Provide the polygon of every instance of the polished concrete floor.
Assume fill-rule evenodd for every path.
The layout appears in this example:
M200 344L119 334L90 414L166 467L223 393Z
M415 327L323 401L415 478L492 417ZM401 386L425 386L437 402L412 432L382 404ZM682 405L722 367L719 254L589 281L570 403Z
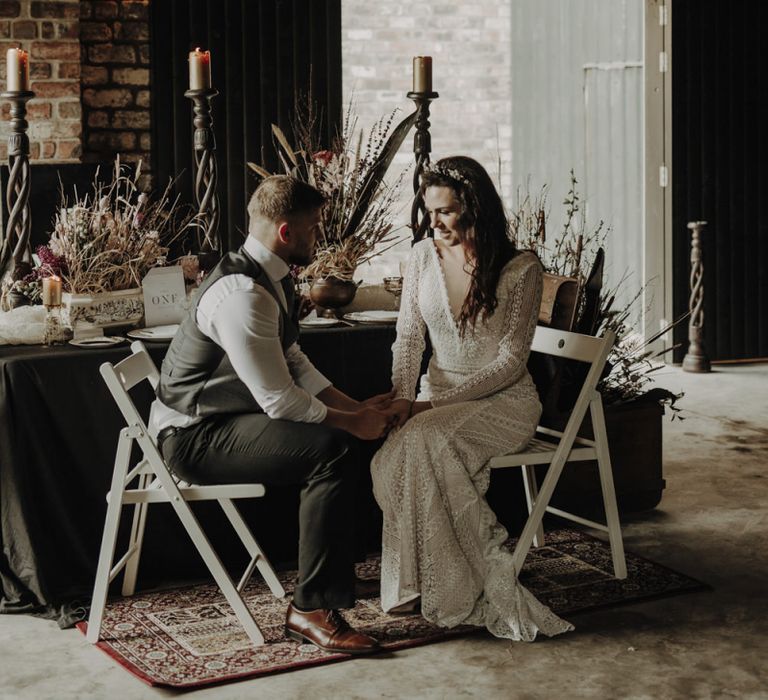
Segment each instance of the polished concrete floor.
M206 700L250 698L568 698L666 698L768 698L768 364L719 368L710 375L691 375L669 367L658 374L659 385L684 392L685 421L664 421L666 493L658 509L624 522L626 548L710 583L713 590L574 616L577 632L532 644L512 643L481 635L405 651L195 691L189 696ZM54 623L29 617L4 616L0 618L0 698L18 700L109 698L116 700L175 697L178 693L146 687L93 647L75 630L60 631Z

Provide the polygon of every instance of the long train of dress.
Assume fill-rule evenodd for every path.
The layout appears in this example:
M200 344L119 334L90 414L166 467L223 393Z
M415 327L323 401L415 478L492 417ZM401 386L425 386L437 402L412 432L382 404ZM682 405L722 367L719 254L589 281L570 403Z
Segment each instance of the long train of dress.
M432 240L415 245L406 278L394 352L393 383L399 395L413 400L427 330L433 344L433 354L427 374L422 378L419 399L429 399L435 407L410 419L401 429L392 432L372 461L373 490L384 516L382 551L382 606L387 610L420 596L424 619L449 628L459 624L483 625L496 636L529 641L540 631L549 636L573 629L519 584L513 568L511 553L501 547L508 536L485 499L490 477L489 458L522 449L533 435L542 408L526 367L541 294L541 270L534 256L520 253L503 269L498 288L499 304L495 314L461 336L450 310L442 269Z

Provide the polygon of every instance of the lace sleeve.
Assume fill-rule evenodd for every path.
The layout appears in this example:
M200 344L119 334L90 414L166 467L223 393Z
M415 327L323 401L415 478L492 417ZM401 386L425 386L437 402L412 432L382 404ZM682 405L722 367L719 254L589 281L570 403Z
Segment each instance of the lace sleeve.
M397 324L397 336L392 348L393 356L392 382L397 398L405 398L412 401L415 399L417 382L420 373L422 359L426 343L425 339L426 327L418 302L419 290L419 278L423 270L423 247L415 246L412 252L404 278L404 285Z
M531 259L519 276L509 275L507 284L514 285L508 292L511 298L507 304L506 317L506 325L507 331L499 343L499 353L496 359L486 367L472 375L459 385L433 398L431 402L434 407L487 397L515 383L526 370L526 365L538 317L542 291L542 270L537 260Z

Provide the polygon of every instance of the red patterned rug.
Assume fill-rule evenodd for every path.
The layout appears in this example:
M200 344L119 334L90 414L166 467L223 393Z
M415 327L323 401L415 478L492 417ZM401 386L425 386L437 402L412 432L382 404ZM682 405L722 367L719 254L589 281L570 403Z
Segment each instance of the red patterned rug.
M106 609L99 647L134 675L151 685L186 689L353 658L347 655L326 653L311 645L287 640L282 629L287 601L275 599L256 574L243 595L252 610L268 642L262 647L253 646L215 585L201 585L175 590L149 592L111 601ZM547 546L530 550L521 580L541 601L566 618L574 613L706 588L705 584L640 557L627 553L628 578L620 582L613 578L610 550L606 543L576 530L562 529L547 534ZM356 607L343 613L352 626L377 638L387 651L430 643L478 629L466 627L447 630L430 625L418 615L393 617L382 612L377 597L357 601ZM356 567L359 578L379 579L379 557L372 557ZM295 572L283 572L280 577L289 595L292 590ZM85 622L77 626L84 633Z

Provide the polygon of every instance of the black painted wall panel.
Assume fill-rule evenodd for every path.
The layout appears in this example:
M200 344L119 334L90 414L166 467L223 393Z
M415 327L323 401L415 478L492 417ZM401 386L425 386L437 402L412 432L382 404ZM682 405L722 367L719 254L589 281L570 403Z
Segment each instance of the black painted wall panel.
M690 236L685 224L693 219L709 221L704 233L705 339L707 352L712 360L768 357L768 248L768 188L765 126L768 122L768 97L765 90L765 74L768 67L768 45L764 39L767 17L764 3L742 0L726 3L711 0L674 0L672 30L673 168L673 224L674 306L677 317L688 309L690 265ZM675 358L681 360L687 346L687 323L676 330L676 341L684 343Z
M335 134L341 117L341 0L158 0L152 3L152 60L153 164L159 186L164 186L170 178L177 178L177 189L184 201L192 202L193 151L192 105L183 95L188 86L187 53L197 46L212 51L212 83L219 93L212 103L217 152L219 202L221 211L220 232L224 250L237 248L247 231L246 204L258 181L245 164L250 160L277 169L270 124L277 123L289 134L296 100L310 93L324 117L324 137L328 143Z

